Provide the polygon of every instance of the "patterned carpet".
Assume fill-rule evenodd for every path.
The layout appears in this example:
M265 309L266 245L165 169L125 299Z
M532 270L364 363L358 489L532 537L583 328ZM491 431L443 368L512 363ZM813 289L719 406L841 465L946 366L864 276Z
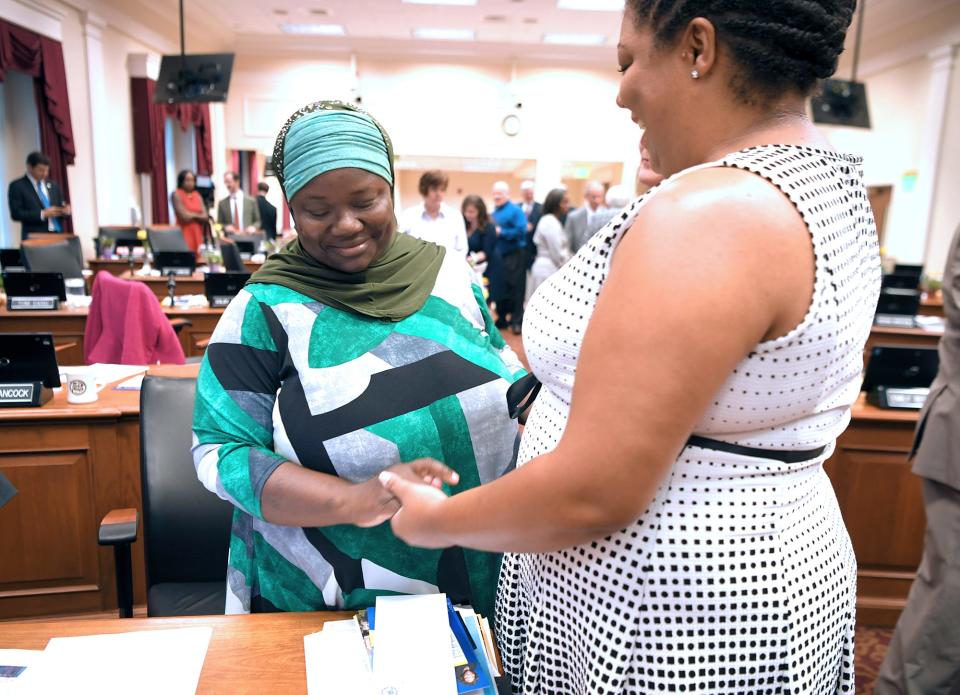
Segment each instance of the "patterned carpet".
M855 646L856 694L868 695L872 693L877 673L882 663L893 632L893 628L865 627L857 627Z

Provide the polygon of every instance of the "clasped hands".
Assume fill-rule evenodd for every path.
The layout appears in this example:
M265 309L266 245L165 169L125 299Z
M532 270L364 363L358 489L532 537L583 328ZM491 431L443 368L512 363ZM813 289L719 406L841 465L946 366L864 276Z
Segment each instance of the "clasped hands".
M391 466L376 477L355 486L357 492L366 502L367 512L360 516L355 525L363 527L374 527L390 519L394 534L413 546L439 548L448 546L436 532L431 520L448 498L442 489L443 484L456 485L459 481L458 473L436 460L424 458L408 463Z

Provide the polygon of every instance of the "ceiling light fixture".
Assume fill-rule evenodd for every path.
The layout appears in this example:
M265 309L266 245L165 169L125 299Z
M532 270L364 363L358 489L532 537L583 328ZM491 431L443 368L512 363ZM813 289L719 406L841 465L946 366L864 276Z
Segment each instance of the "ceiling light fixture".
M618 12L623 11L625 5L624 0L558 0L557 7L561 9L588 11L603 11Z
M569 45L582 46L596 46L604 44L606 37L601 34L585 34L563 33L547 33L543 35L543 44Z
M429 40L456 41L471 41L475 39L475 32L470 29L429 28L417 28L412 31L414 38Z
M345 36L345 30L342 25L332 24L289 23L285 22L280 25L282 32L288 34L327 36Z

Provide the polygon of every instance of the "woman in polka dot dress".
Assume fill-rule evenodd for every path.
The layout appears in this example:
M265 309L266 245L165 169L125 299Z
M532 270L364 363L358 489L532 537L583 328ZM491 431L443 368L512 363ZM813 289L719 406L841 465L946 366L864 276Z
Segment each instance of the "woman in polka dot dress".
M496 625L504 663L517 693L714 693L825 694L852 691L856 563L832 487L822 467L846 425L859 390L863 351L881 280L877 240L857 158L834 152L805 117L804 100L817 81L834 72L855 0L785 0L774 4L730 0L628 0L618 48L622 79L618 101L645 130L643 143L666 180L619 214L535 293L526 312L523 343L533 371L543 384L526 425L516 471L492 483L448 498L435 489L384 476L384 483L403 503L392 526L409 543L431 547L460 546L508 552L501 572Z

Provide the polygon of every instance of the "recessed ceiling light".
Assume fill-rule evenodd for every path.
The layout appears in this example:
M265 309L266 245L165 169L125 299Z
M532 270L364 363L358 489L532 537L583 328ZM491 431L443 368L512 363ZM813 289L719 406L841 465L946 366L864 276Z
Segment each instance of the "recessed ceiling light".
M497 23L503 23L508 21L508 17L504 15L488 15L484 17L484 22Z
M525 24L535 24L539 22L538 18L534 17L526 17L521 21Z
M324 36L342 36L346 34L343 25L331 24L289 23L284 23L279 26L283 32L289 34L313 35Z
M402 0L403 3L411 4L432 5L470 6L473 6L477 4L477 0Z
M310 14L317 16L325 16L329 14L329 10L322 8L314 8L309 10Z
M282 16L286 16L288 13L288 11L284 9L274 9L273 12L274 14Z
M602 45L605 41L605 36L601 34L585 34L563 33L548 33L543 35L543 43L548 44L570 45L585 46Z
M470 29L429 28L428 28L416 28L412 33L415 38L429 40L469 41L475 39L475 32Z
M624 0L558 0L557 5L559 9L581 10L592 11L614 11L618 12L624 10Z

